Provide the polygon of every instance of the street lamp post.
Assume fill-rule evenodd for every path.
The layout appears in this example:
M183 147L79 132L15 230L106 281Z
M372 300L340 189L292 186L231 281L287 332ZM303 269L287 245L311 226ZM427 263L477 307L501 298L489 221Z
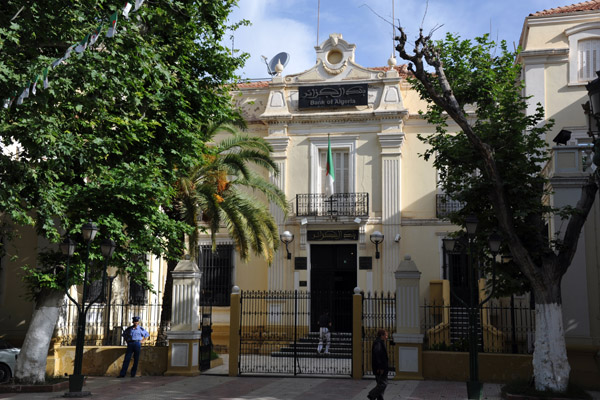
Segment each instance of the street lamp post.
M468 272L469 304L467 305L459 298L463 304L467 306L469 321L469 330L468 334L469 344L469 379L467 382L467 393L469 399L481 399L482 391L482 384L479 379L478 351L479 323L478 313L481 308L493 295L495 284L495 258L499 250L501 243L501 237L496 232L490 236L488 244L493 257L493 267L492 290L490 294L480 303L479 299L478 268L472 264L473 253L472 245L478 222L476 216L468 216L466 221L468 260ZM448 253L454 251L457 240L452 238L447 238L443 240L444 250Z
M82 285L82 293L83 299L80 303L69 294L69 273L70 259L74 252L76 244L72 239L66 238L64 242L60 245L61 252L67 257L67 264L65 272L65 292L69 299L75 304L78 314L77 326L76 347L73 374L69 376L69 392L65 393L65 397L84 397L92 394L88 391L82 391L84 378L82 371L83 351L85 335L85 326L86 316L90 306L104 296L104 289L106 281L106 272L108 261L111 257L116 246L114 241L106 238L101 245L101 252L104 258L104 265L102 279L102 290L95 299L90 300L86 307L85 302L87 298L89 287L88 281L89 267L89 257L91 244L95 237L98 230L97 226L90 221L82 226L82 236L86 246L84 277Z

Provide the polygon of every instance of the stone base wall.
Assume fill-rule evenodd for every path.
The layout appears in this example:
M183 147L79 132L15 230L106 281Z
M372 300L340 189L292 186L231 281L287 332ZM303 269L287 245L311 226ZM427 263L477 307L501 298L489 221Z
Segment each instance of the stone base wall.
M116 376L119 374L124 358L126 347L122 346L85 346L84 350L82 370L82 375L101 376ZM142 346L139 364L137 374L149 376L163 375L167 369L168 355L168 347ZM63 376L72 374L75 355L75 346L62 346L56 348L52 351L47 360L46 371L49 376ZM133 362L132 358L129 368L131 368Z

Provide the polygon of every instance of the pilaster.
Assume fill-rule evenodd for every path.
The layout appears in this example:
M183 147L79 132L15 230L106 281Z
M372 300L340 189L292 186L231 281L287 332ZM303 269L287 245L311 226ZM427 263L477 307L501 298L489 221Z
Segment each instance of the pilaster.
M400 233L401 215L401 148L404 138L404 133L400 132L396 133L379 133L378 137L381 148L381 182L382 204L382 231L386 240L382 243L383 267L383 291L387 292L395 290L392 277L396 267L400 261L400 252L393 239L396 235ZM394 128L400 129L399 125Z

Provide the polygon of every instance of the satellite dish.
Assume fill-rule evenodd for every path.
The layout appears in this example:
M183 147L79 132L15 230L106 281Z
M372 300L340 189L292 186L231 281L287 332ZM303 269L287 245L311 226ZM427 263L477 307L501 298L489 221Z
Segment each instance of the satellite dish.
M268 69L268 73L272 76L278 74L276 67L279 62L284 67L285 67L289 61L290 57L291 56L287 53L285 52L281 52L276 55L269 61L267 63L267 59L264 55L262 57L266 64Z

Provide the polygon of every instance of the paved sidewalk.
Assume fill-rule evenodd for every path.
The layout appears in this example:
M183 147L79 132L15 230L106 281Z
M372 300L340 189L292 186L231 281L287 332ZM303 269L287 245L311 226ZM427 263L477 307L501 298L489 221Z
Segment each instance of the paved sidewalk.
M234 400L338 400L365 400L368 392L375 384L374 379L353 380L341 378L309 377L227 377L227 362L223 365L196 377L179 377L149 376L119 379L115 377L88 377L83 390L91 391L92 396L87 399L107 400L111 399L134 400L146 399L153 400L221 399ZM462 382L428 381L390 381L384 397L388 400L393 399L425 400L434 399L466 399L466 384ZM26 393L22 394L10 393L0 394L0 399L56 399L63 398L64 391L53 393ZM483 399L500 399L500 384L484 384ZM600 399L600 392L593 392L594 399Z
M118 379L110 377L88 377L84 389L92 392L92 396L87 398L100 400L119 399L125 400L156 399L181 400L185 399L270 400L290 400L294 399L325 400L352 400L356 399L365 400L368 392L376 384L373 379L357 380L335 378L271 377L230 377L218 375L201 375L197 377L145 377ZM461 382L423 381L391 381L385 394L385 399L466 399L466 384ZM65 392L46 393L0 394L0 399L61 399ZM485 384L484 389L484 399L500 399L500 385Z

